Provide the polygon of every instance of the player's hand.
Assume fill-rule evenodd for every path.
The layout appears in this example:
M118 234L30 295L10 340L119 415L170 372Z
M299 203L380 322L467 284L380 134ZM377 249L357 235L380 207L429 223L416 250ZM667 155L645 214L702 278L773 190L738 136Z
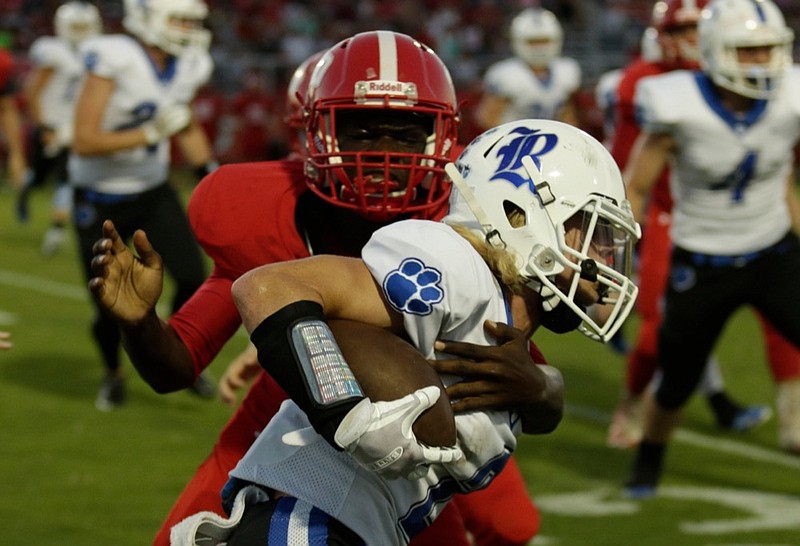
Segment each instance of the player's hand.
M138 230L134 233L133 241L138 257L131 252L117 231L112 221L106 220L103 224L103 237L94 243L91 267L94 276L89 280L89 288L102 309L119 322L135 325L153 311L162 291L163 285L163 266L161 257L153 248L143 230Z
M253 345L249 344L247 348L235 358L231 362L221 378L219 382L219 391L222 401L230 406L234 406L237 402L237 392L246 387L255 379L262 370L257 358L257 351Z
M451 354L456 358L429 361L436 372L457 375L463 380L445 389L455 411L498 409L514 409L535 415L542 432L551 430L560 420L563 409L563 381L558 370L550 366L537 365L533 360L528 349L528 341L523 332L506 324L488 321L483 325L489 333L498 340L498 346L485 346L462 342L439 340L434 347L437 352Z
M158 143L185 129L191 123L192 115L189 106L182 104L172 104L159 107L159 108L153 121L143 126L147 143L153 145Z
M11 332L0 331L0 350L7 350L12 348L13 344L11 340Z
M343 419L334 436L336 443L347 451L364 467L388 479L419 479L426 475L431 464L447 463L460 459L463 455L459 447L432 447L421 444L413 433L412 425L423 412L435 404L441 393L437 386L428 386L397 400L385 402L371 402L368 397L358 403Z
M73 131L71 126L67 125L61 125L54 129L50 129L42 136L43 148L46 157L55 157L64 149L71 146L73 138Z

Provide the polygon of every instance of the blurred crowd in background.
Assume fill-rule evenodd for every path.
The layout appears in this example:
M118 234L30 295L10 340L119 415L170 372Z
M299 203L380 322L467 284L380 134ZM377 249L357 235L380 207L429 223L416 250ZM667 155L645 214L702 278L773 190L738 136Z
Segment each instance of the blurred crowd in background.
M390 29L417 37L435 49L450 69L463 106L462 142L467 142L481 132L473 118L473 108L481 94L481 76L490 64L509 55L508 24L523 7L536 4L553 11L565 29L564 54L579 61L583 75L579 102L582 127L598 137L602 130L602 115L594 105L593 89L603 72L625 65L637 52L641 36L649 20L652 2L645 0L556 0L499 2L495 0L335 0L320 2L302 0L210 0L208 23L213 33L211 52L215 62L214 80L199 93L194 104L195 114L206 129L221 163L281 158L288 152L288 136L284 118L286 85L295 67L311 54L363 30ZM52 33L52 14L62 0L0 0L0 44L13 52L23 76L29 65L25 56L36 37ZM119 0L97 0L107 33L121 31L122 4ZM791 27L800 28L800 1L777 0Z

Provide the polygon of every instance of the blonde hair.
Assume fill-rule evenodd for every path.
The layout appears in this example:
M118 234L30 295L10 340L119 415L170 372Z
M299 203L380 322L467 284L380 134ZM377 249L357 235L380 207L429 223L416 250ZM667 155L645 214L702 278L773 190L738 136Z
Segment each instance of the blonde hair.
M484 237L477 234L464 226L456 224L448 224L474 248L482 258L500 283L508 287L512 293L519 295L526 283L526 279L520 275L514 255L504 248L495 247L489 244ZM515 222L513 221L514 213L509 213L509 219L513 226L520 223L519 219Z

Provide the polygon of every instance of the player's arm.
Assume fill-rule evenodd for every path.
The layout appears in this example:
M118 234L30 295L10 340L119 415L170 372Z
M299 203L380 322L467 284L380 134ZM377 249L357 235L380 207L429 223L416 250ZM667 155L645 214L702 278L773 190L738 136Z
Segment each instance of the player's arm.
M265 265L250 271L234 282L232 289L235 303L241 314L245 328L250 334L268 317L290 304L304 301L319 305L327 317L358 321L384 328L392 328L399 332L401 319L384 301L380 291L368 269L360 258L321 255L304 259Z
M646 208L649 196L662 171L667 165L675 146L674 138L669 133L656 133L642 132L634 144L628 164L623 173L623 178L626 184L627 194L635 218L640 224L645 217Z
M509 106L511 102L508 98L484 92L476 109L476 120L482 129L487 130L500 124L503 114Z
M362 466L391 478L400 477L418 478L425 474L429 464L450 462L461 457L459 448L433 448L419 443L411 428L422 412L436 404L441 392L437 386L429 386L390 402L372 402L358 381L336 342L326 319L348 319L387 329L399 330L402 318L391 310L362 259L320 255L302 260L266 265L249 272L233 283L233 297L257 351L260 363L306 414L314 429L337 449L346 449Z
M35 67L30 73L25 82L23 89L23 94L26 100L29 115L31 119L36 126L44 126L44 118L41 105L41 96L55 72L54 68L42 66L40 67Z
M200 123L193 119L187 128L175 134L175 140L187 162L195 172L198 181L217 167L211 144L203 128Z
M564 382L559 370L551 366L534 362L528 349L528 340L522 331L505 324L487 321L484 326L499 344L495 346L486 346L447 340L438 340L434 348L439 352L448 354L448 358L430 361L430 365L438 372L458 375L463 379L445 389L455 412L494 409L516 409L522 417L523 432L530 434L541 434L550 432L555 429L563 417L564 405Z
M140 128L115 131L107 131L102 128L102 122L112 94L115 88L114 80L89 73L87 73L76 103L75 117L76 121L73 148L76 153L83 155L100 155L146 144L144 133Z
M133 240L138 257L129 250L111 221L107 220L103 225L103 238L96 241L93 247L94 256L91 263L93 275L89 282L89 287L100 308L120 326L125 349L143 379L158 393L170 392L190 386L195 379L191 355L172 328L157 315L155 308L163 287L163 265L160 257L150 244L144 232L140 230L135 233Z
M187 105L175 104L159 106L152 120L144 119L134 127L105 130L101 124L111 97L115 89L115 83L113 79L87 73L77 100L75 114L76 123L73 147L74 152L83 155L101 155L143 145L155 145L187 127L191 120L191 113Z
M800 201L797 194L797 172L796 165L794 165L787 179L786 196L787 204L792 224L792 229L796 234L800 235Z
M561 121L577 127L580 126L580 120L578 112L577 99L577 91L576 93L571 94L560 110L557 114L557 118Z
M2 94L0 91L0 128L5 136L7 149L9 178L14 187L19 189L23 187L25 172L27 168L27 163L25 159L24 148L22 140L22 130L20 116L13 93Z

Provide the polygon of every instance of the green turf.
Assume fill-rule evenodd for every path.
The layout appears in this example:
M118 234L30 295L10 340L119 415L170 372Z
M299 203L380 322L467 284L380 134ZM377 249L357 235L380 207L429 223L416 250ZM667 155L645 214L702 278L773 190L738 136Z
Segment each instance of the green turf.
M47 192L35 193L31 223L20 226L14 219L12 194L0 191L0 329L13 331L15 349L0 354L0 520L6 545L146 545L183 485L208 451L232 410L216 401L203 401L185 392L159 397L140 380L130 366L130 401L123 409L107 414L98 412L92 404L103 371L88 334L91 309L73 243L49 260L38 253L47 218ZM632 453L605 448L606 423L620 389L624 361L609 350L576 334L558 337L544 333L536 337L551 362L562 369L567 383L568 415L552 435L522 438L517 458L542 513L540 544L571 546L612 546L800 545L800 458L785 457L776 447L775 419L758 430L742 436L717 431L702 400L691 401L682 432L670 448L662 496L645 502L630 502L622 497L620 487L630 467ZM763 353L763 343L751 311L743 309L728 326L718 351L731 392L743 402L773 404L773 394ZM242 335L229 344L211 368L217 376L246 341ZM731 453L741 447L755 449L755 453ZM691 526L703 522L721 523L715 527ZM631 335L636 327L635 318L627 328ZM751 512L764 505L764 514Z

